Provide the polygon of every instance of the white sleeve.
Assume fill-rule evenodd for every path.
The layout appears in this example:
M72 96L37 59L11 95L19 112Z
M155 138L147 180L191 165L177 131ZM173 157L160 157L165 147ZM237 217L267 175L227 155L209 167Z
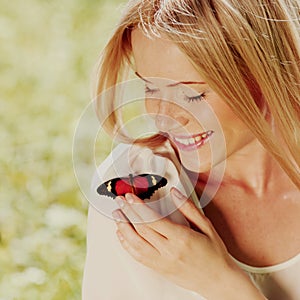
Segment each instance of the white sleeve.
M87 231L87 253L84 271L82 290L82 299L85 300L144 300L181 300L204 299L192 292L184 289L170 282L156 272L136 261L123 249L116 235L116 225L109 215L110 211L116 208L109 205L100 207L98 204L102 199L90 199L92 204L89 208ZM118 155L114 155L114 163L117 161L124 163L124 153L129 149L123 146L121 153L120 148L116 150ZM98 169L97 176L101 176L105 173L112 173L104 171L112 161L111 156L101 165L102 169ZM176 221L186 225L184 217L173 212L172 216ZM91 191L95 190L94 186L96 181L94 177ZM147 159L145 154L142 154L144 164ZM150 164L153 165L153 159ZM123 167L118 165L121 169Z
M82 295L82 300L117 300L126 299L136 300L145 299L156 299L148 295L144 295L143 283L147 285L149 291L149 284L152 285L155 291L159 287L160 283L156 276L147 276L151 271L134 260L121 246L115 234L116 226L112 220L102 215L90 205L88 219L87 246L87 254L83 280Z
M205 300L201 296L191 291L186 290L170 282L154 271L144 266L133 259L121 246L115 234L116 226L112 220L102 215L90 205L88 217L87 238L87 253L83 279L82 294L82 300L154 300Z

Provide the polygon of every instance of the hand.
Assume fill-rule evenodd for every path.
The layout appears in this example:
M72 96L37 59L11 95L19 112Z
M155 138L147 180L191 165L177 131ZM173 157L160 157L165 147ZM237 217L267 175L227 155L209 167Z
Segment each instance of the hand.
M155 270L170 280L184 288L194 291L209 299L240 299L240 295L231 296L236 293L236 284L240 285L240 281L253 292L257 292L256 296L260 295L250 281L234 263L230 257L224 244L211 223L195 205L192 201L183 196L179 191L174 188L171 191L172 198L177 207L190 223L194 229L177 224L166 218L162 217L136 196L132 194L126 194L126 200L123 196L116 198L121 210L116 210L113 214L117 222L117 234L122 245L134 259L148 267ZM144 223L150 219L155 221ZM258 297L250 299L261 299Z

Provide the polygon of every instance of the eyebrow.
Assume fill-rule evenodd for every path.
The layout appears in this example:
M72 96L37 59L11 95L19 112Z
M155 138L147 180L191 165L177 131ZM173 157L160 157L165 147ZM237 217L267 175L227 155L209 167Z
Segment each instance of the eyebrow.
M205 82L199 81L201 82L197 81L178 81L180 82L171 83L173 84L168 84L167 87L172 87L176 86L180 84L206 84ZM145 78L144 78L137 72L134 73L139 77L139 78L148 83L149 83L153 84L154 83L150 81Z

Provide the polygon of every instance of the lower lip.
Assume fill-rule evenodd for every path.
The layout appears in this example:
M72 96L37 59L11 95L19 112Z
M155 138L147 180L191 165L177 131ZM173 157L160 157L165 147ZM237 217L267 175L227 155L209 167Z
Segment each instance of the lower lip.
M208 131L205 133L209 133L207 137L195 143L186 145L179 142L173 138L172 139L173 143L177 146L178 149L185 151L192 151L196 149L198 149L205 145L211 137L212 136L214 132L212 131ZM203 132L202 134L204 134ZM200 133L199 135L201 135Z

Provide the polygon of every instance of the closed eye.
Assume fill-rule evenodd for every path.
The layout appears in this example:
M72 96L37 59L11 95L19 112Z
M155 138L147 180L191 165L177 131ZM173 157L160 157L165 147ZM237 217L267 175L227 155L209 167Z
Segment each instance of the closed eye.
M200 101L204 99L205 95L205 93L201 93L201 94L194 96L190 96L192 97L185 95L185 99L187 102L191 102Z

